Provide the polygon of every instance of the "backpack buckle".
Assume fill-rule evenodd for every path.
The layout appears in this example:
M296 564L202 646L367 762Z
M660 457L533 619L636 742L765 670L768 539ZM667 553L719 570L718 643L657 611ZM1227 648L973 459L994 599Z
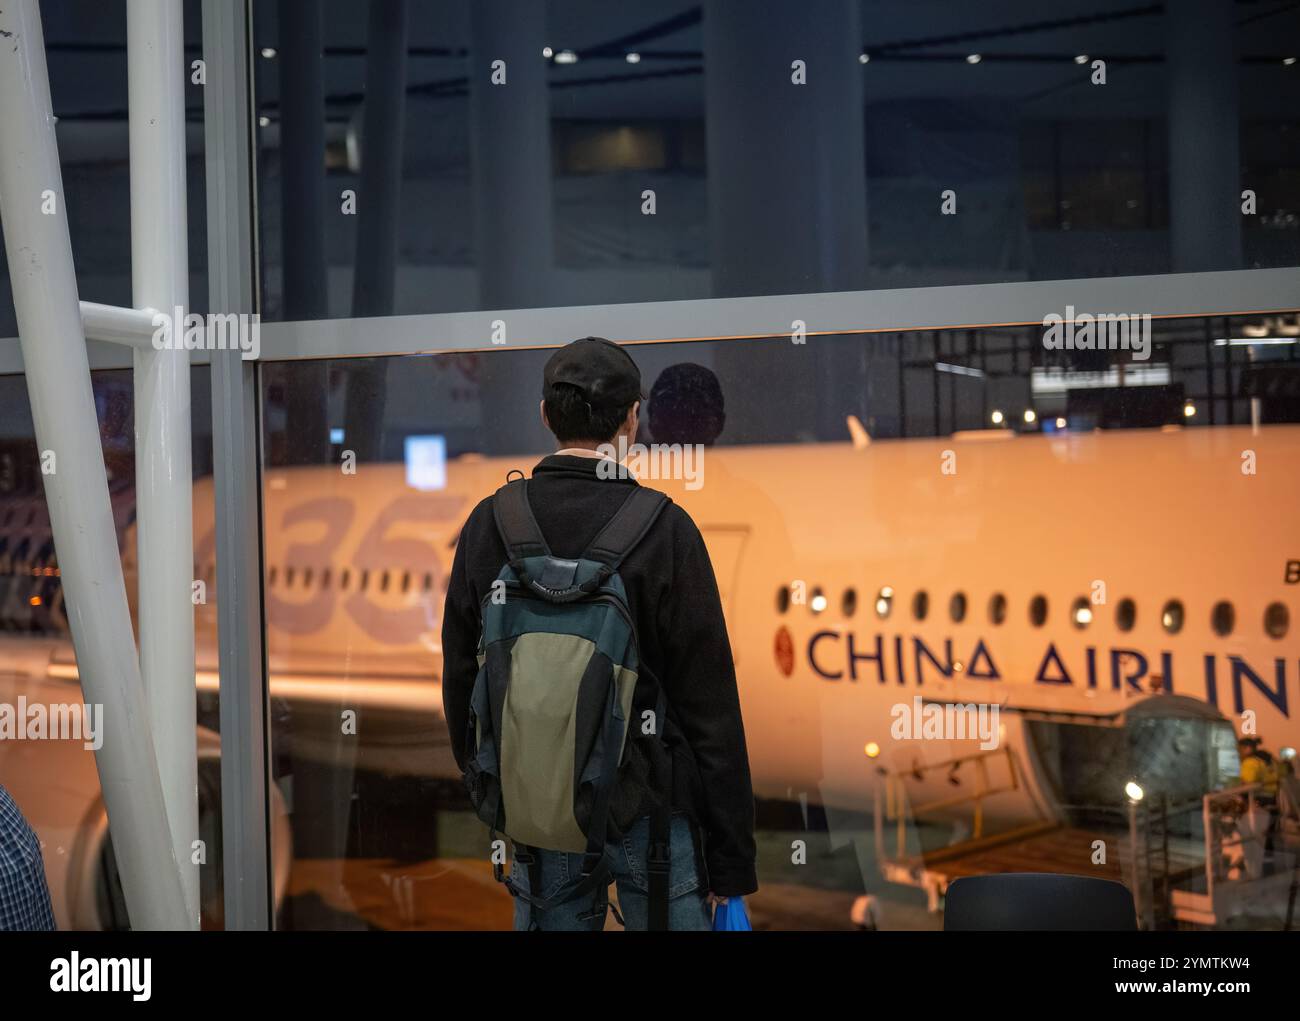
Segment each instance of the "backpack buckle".
M653 841L649 842L647 854L647 872L655 874L668 874L670 867L670 844L666 841Z

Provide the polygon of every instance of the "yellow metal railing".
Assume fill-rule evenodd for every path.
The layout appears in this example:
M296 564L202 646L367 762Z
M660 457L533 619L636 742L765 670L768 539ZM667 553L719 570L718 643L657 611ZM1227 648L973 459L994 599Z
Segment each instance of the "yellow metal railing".
M884 860L884 824L886 820L897 822L896 856L899 860L905 856L907 823L929 814L953 808L968 802L973 803L972 840L983 836L984 813L983 804L987 798L1018 790L1020 786L1020 767L1014 751L1009 745L996 750L977 752L932 763L916 764L912 768L883 772L882 781L877 787L875 821L878 855ZM908 812L907 781L924 781L926 775L942 771L952 772L968 762L974 762L977 782L975 790L911 806ZM1008 780L997 785L990 777L990 763L1000 757L1006 757Z

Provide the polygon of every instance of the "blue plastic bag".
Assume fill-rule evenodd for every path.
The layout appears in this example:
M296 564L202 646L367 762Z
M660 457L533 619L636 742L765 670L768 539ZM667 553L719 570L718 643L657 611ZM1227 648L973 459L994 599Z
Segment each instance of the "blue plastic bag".
M715 909L713 920L713 931L751 931L751 926L744 903L743 897L731 897L724 903L718 905Z

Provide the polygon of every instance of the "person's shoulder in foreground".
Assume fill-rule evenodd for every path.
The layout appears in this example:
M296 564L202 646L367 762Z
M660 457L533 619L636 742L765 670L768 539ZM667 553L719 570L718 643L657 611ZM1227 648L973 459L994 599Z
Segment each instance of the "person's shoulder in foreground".
M0 785L0 931L51 931L56 928L38 838L5 788Z

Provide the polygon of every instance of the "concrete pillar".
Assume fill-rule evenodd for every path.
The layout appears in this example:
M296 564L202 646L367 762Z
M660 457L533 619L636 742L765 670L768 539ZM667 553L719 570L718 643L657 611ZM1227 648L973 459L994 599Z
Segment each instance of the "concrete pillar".
M471 5L471 53L469 61L472 161L477 262L480 280L480 307L486 310L549 306L550 278L554 257L548 64L542 53L546 40L546 4L530 0L476 0ZM492 84L493 62L504 61L505 84Z
M322 43L322 22L319 0L279 0L280 167L283 286L283 318L287 320L319 319L328 316L324 221L325 124Z
M361 176L358 191L358 223L353 295L353 316L358 317L393 315L402 213L400 204L408 37L406 0L369 0L366 70L366 94L361 142ZM387 359L372 359L350 368L345 397L345 447L354 451L361 462L383 459L383 421L386 399Z
M1242 261L1241 230L1241 191L1235 13L1233 0L1170 0L1166 5L1171 269L1177 273L1241 268Z
M709 214L715 296L728 296L852 290L865 286L868 261L861 46L860 4L853 0L820 0L813 16L808 4L789 0L706 0L704 22ZM793 84L793 61L804 61L807 84Z
M322 16L319 0L279 0L280 171L281 215L282 318L289 321L322 319L328 317L328 291L324 221L325 197L325 162ZM328 418L328 362L318 361L293 365L292 384L284 395L290 424L286 437L285 464L320 464L329 457Z

